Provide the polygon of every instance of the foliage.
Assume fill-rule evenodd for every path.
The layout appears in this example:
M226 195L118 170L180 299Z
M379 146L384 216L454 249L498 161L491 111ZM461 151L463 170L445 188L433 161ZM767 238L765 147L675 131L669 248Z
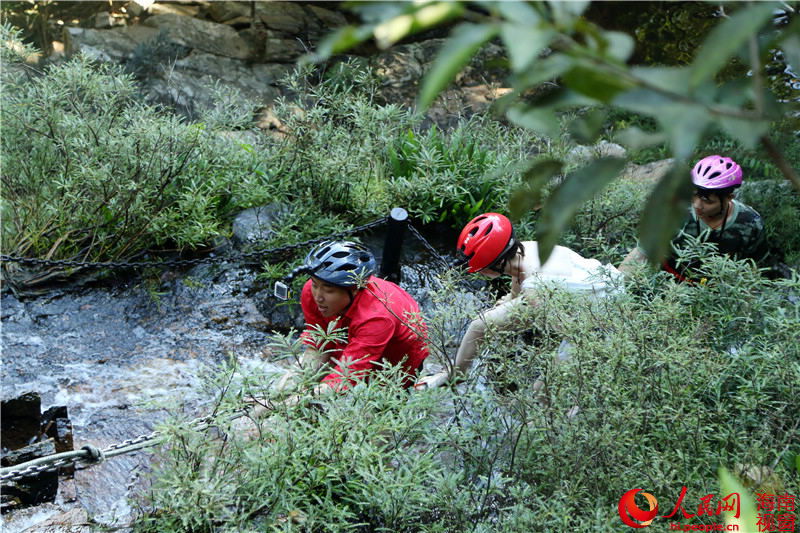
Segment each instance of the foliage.
M153 245L191 248L204 245L225 232L225 217L233 208L242 206L235 200L242 195L239 175L250 172L257 159L243 144L219 132L229 126L223 121L189 124L172 115L138 101L135 83L117 67L93 63L82 55L68 62L48 67L45 72L13 68L3 69L4 106L2 120L3 248L7 253L60 259L111 260L130 257Z
M421 84L418 102L421 109L428 107L482 45L493 39L500 39L508 52L513 93L503 99L507 118L513 123L554 139L560 132L558 114L580 106L613 106L654 119L658 130L646 136L635 127L618 133L618 138L627 138L641 147L666 144L677 163L673 171L666 174L651 195L646 208L652 218L640 229L640 241L650 258L662 257L682 215L682 205L688 197L686 164L709 131L719 128L748 149L761 142L789 180L800 190L800 179L773 145L769 135L770 124L788 115L795 104L779 101L763 87L765 57L773 47L781 47L786 57L797 59L800 54L800 41L792 38L800 18L781 31L772 31L771 20L780 4L760 3L738 6L707 34L690 64L677 67L645 66L630 67L626 63L633 50L633 39L625 33L604 30L581 16L589 2L478 2L485 15L469 11L468 21L457 25ZM381 47L390 46L409 34L430 27L462 11L452 3L423 2L406 4L377 18L373 4L354 3L353 10L364 12L364 24L358 28L345 28L330 36L312 59L319 60L373 36ZM619 174L619 162L591 163L589 167L577 170L553 191L543 209L538 231L541 259L545 259L581 204ZM717 76L730 65L732 58L740 58L755 75L718 82ZM532 172L525 190L537 190L547 185L547 178L555 176L562 168L552 165ZM590 113L572 130L583 131L587 140L598 136L603 123ZM557 87L534 99L528 95L540 84L556 79ZM517 216L538 204L518 202Z
M155 531L225 531L232 530L299 531L617 531L622 527L617 508L622 494L638 486L655 495L666 515L687 487L683 507L693 515L703 496L714 493L716 502L736 485L763 492L742 473L750 468L768 467L780 493L796 494L800 488L797 388L800 378L799 278L771 281L756 276L749 263L706 257L717 277L703 285L675 284L668 275L637 274L624 293L591 303L556 288L542 288L535 293L536 304L520 311L521 328L510 331L489 330L468 380L453 388L409 393L399 388L397 377L389 370L343 394L317 396L289 406L271 388L273 375L243 374L239 385L217 387L222 409L235 408L242 394L263 395L274 409L254 438L245 437L242 426L221 421L222 438L170 426L170 444L163 450L141 529ZM455 344L481 301L452 297L461 293L459 277L450 272L433 296L433 308L426 312L434 359L451 365ZM288 336L276 339L275 352L296 358L303 348ZM699 516L681 523L696 524L727 520L733 516ZM317 380L309 369L302 377L305 387ZM738 481L717 471L722 467L739 476ZM545 382L545 393L534 392L537 380ZM217 382L233 382L223 370Z

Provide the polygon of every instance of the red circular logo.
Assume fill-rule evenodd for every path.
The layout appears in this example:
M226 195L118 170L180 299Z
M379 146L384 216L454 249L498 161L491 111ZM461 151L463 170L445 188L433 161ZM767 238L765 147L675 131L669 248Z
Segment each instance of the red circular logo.
M647 500L649 506L649 510L645 511L639 508L635 501L635 495L643 489L632 489L627 492L621 497L618 507L620 518L627 525L633 528L643 528L649 525L657 514L658 510L657 500L651 493L641 492ZM633 521L636 519L639 523Z

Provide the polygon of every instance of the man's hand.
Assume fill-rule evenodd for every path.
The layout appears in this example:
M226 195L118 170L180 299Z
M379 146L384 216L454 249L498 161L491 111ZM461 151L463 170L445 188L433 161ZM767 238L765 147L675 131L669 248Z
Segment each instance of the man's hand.
M441 386L445 384L449 381L449 374L447 371L443 371L432 375L422 377L414 386L415 389L420 390L431 388L435 388Z

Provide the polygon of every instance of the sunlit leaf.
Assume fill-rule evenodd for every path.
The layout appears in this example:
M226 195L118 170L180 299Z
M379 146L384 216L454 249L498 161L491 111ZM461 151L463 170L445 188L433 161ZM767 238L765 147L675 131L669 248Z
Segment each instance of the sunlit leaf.
M567 176L564 180L553 192L542 211L542 215L538 223L537 230L539 257L542 264L546 261L557 242L563 230L583 203L597 193L612 180L618 177L625 164L625 160L618 158L600 158Z
M442 23L463 13L463 5L455 2L436 2L422 5L412 12L402 14L378 24L374 29L375 40L379 48L386 49L407 36Z
M586 9L591 2L590 1L576 0L572 1L554 0L547 2L552 14L553 18L557 24L563 27L570 27Z
M556 35L554 31L550 29L536 29L530 26L511 23L504 23L501 27L501 36L510 56L513 71L522 71L529 66Z
M511 2L486 2L486 6L497 10L502 17L507 20L516 24L532 27L542 22L542 16L532 5L526 2L515 1Z
M387 20L412 11L417 7L413 2L358 1L357 1L343 3L342 7L357 13L364 22L372 22L376 23Z
M353 26L345 26L338 29L322 38L318 44L314 53L301 58L301 63L312 62L320 62L329 59L332 55L343 52L363 42L372 36L372 27L362 26L357 27Z
M635 44L633 38L625 32L607 31L602 34L607 41L605 50L602 50L605 55L623 63L627 61L633 53Z
M598 138L602 132L605 120L606 114L604 110L595 108L588 111L581 116L571 121L568 127L568 131L575 141L583 145L593 144Z
M796 35L793 35L782 42L780 46L787 64L794 66L796 65L800 65L800 36Z
M418 99L418 106L421 111L427 109L439 93L446 88L459 72L470 60L482 45L497 35L499 31L499 26L495 24L472 24L466 23L458 26L454 31L450 39L446 42L423 79Z
M771 18L776 5L771 3L754 3L734 14L712 29L699 50L691 66L690 84L696 86L712 78L747 41Z
M735 513L727 511L724 515L724 521L727 526L737 525L736 530L741 531L754 532L759 531L757 510L755 502L750 492L726 469L721 466L718 472L722 499L731 494L738 494L740 499L739 502L740 514L739 518L735 518Z
M693 189L688 168L679 164L672 167L661 179L656 185L650 195L643 211L643 215L639 223L639 244L644 251L646 256L655 262L659 263L668 255L670 243L685 217Z

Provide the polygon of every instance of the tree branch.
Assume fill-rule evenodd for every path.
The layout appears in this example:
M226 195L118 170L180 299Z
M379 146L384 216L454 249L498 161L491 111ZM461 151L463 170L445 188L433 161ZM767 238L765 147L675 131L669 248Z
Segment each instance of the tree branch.
M778 149L767 136L761 136L760 141L769 156L778 167L783 174L793 185L796 190L800 193L800 176L789 164Z

